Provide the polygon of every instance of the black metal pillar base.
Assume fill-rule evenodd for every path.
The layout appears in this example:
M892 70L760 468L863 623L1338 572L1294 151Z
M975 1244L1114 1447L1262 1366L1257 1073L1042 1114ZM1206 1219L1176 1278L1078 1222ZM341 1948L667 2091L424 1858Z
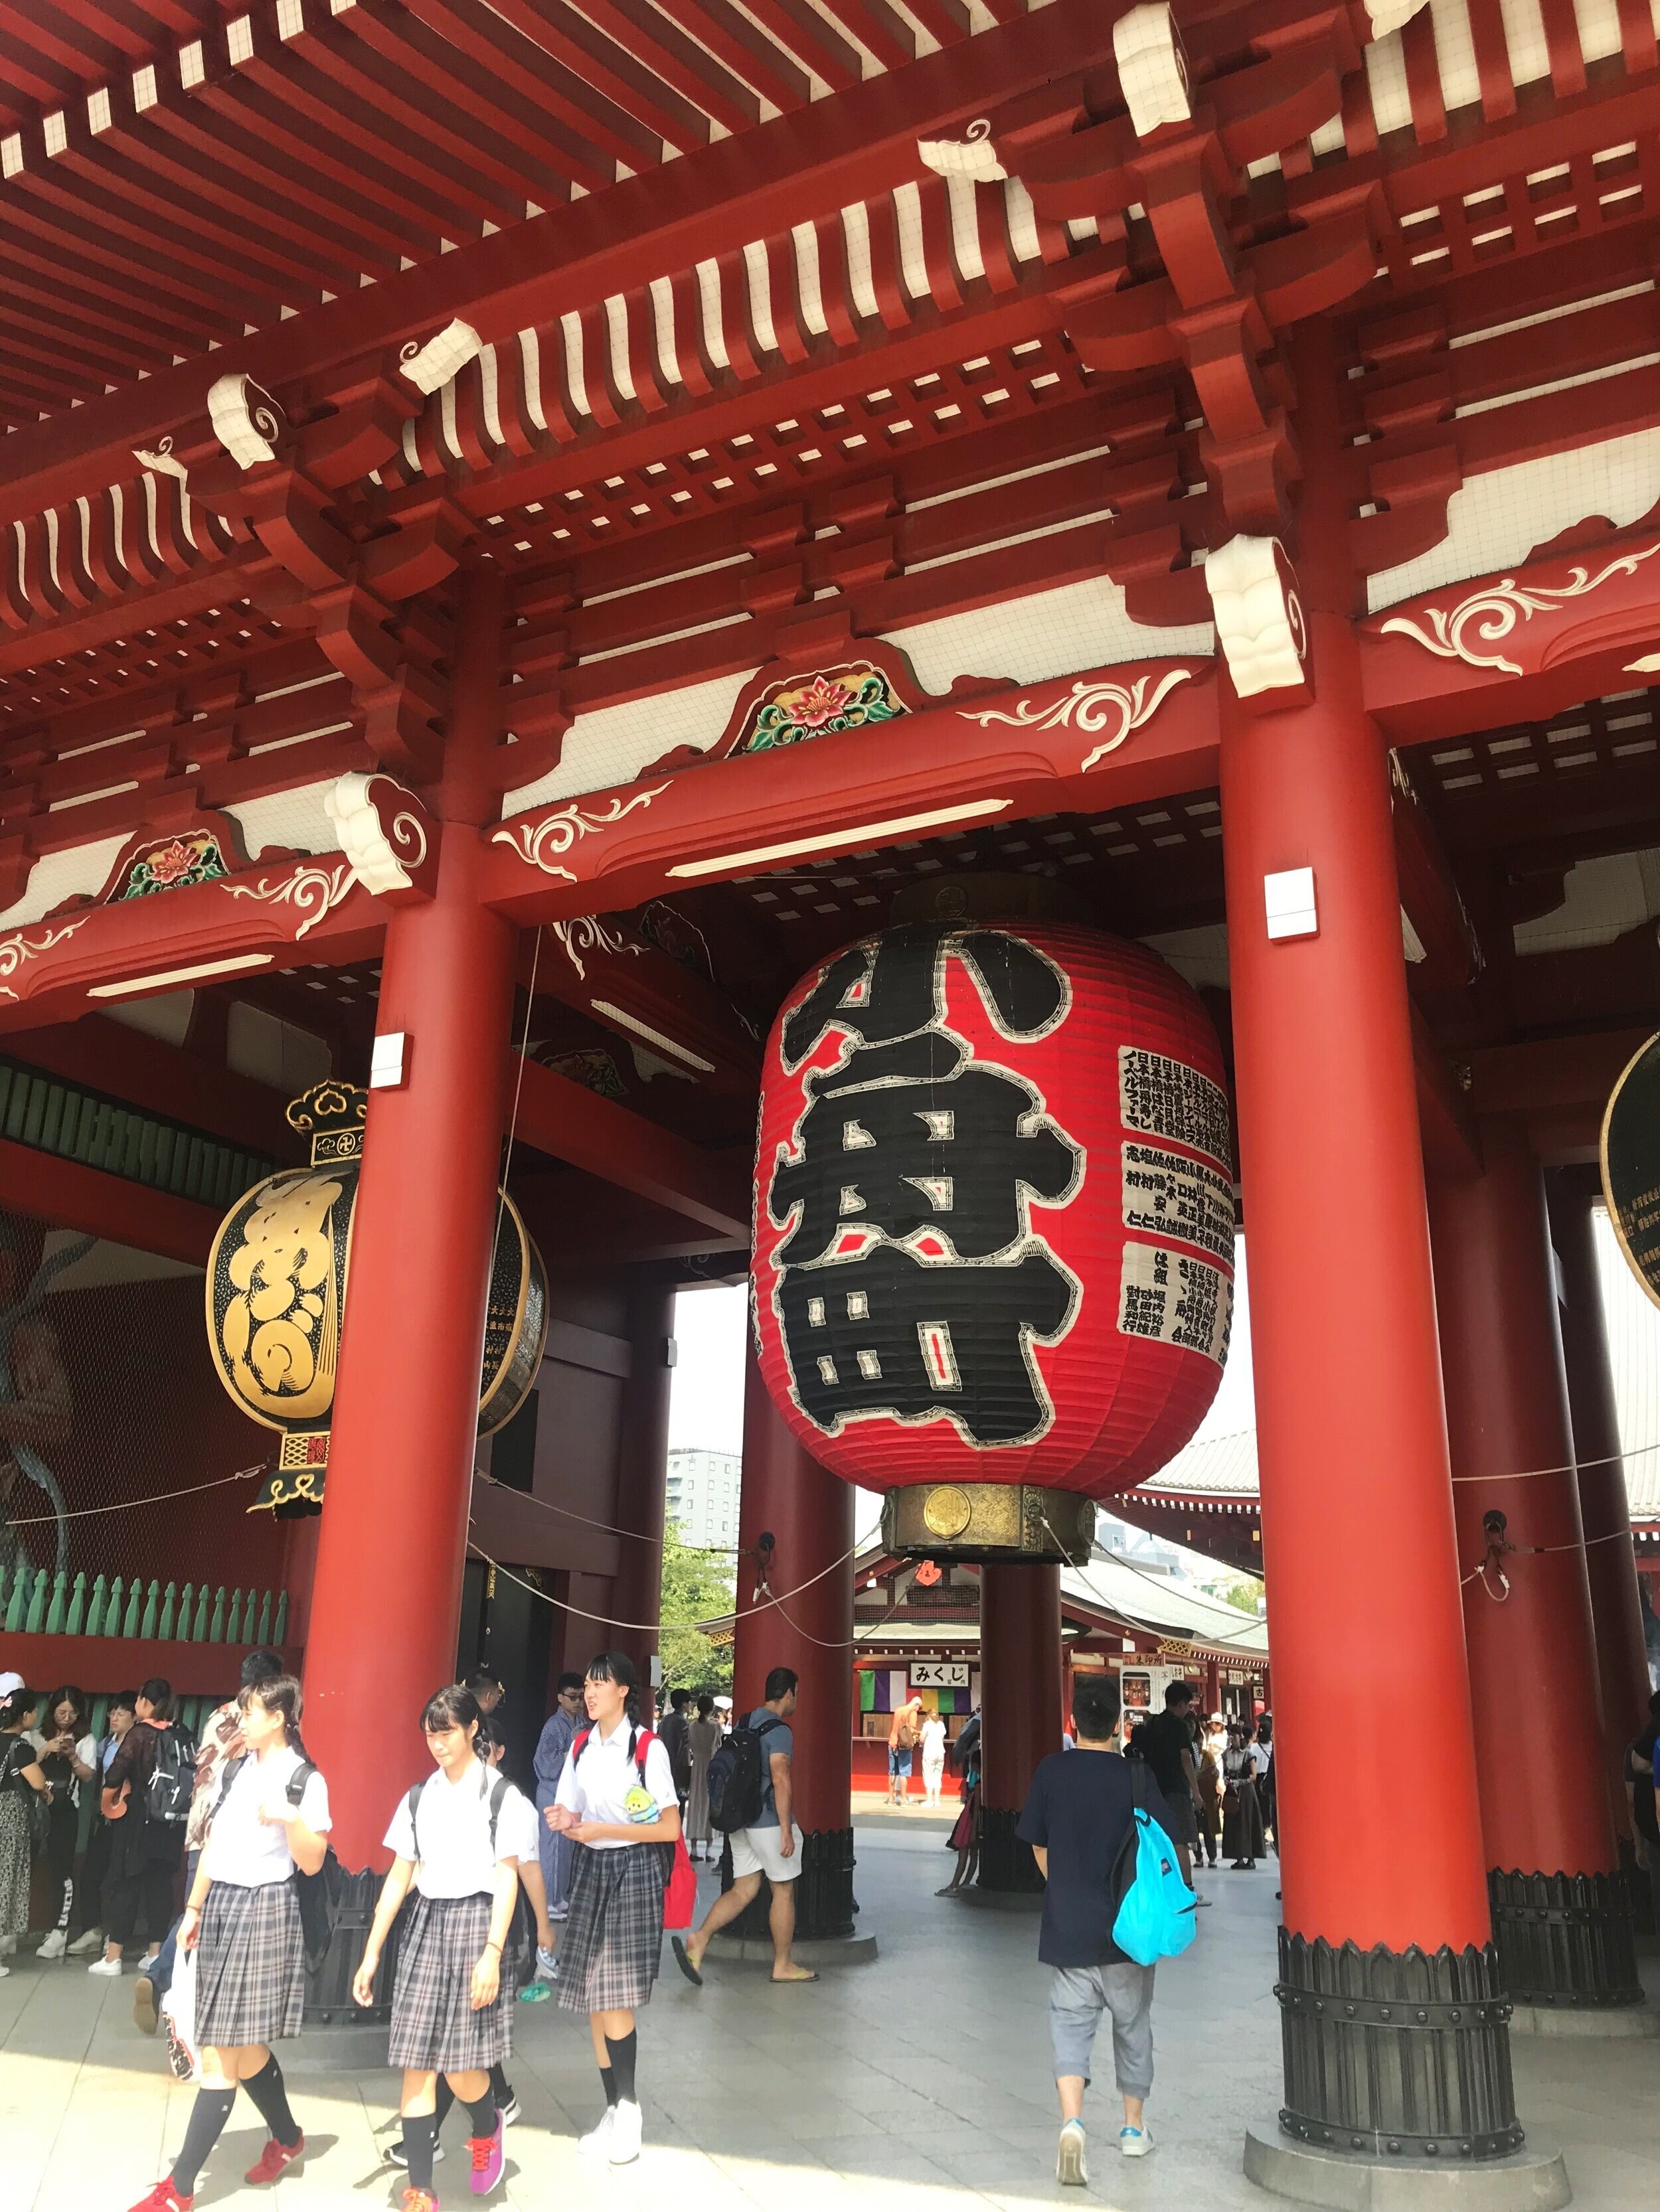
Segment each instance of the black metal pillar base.
M1521 2149L1524 2138L1515 2112L1509 2042L1510 2002L1501 1987L1494 1948L1393 1952L1296 1936L1281 1928L1277 1997L1281 2006L1286 2097L1279 2124L1285 2135L1315 2148L1375 2163L1415 2160L1443 2166L1505 2158Z
M844 1829L805 1832L800 1837L800 1873L795 1883L796 1940L800 1942L842 1940L853 1937L858 1906L854 1893L854 1838L851 1826ZM769 1888L763 1881L757 1897L721 1934L733 1939L764 1942L769 1940ZM720 1863L722 1894L733 1884L730 1840L724 1842Z
M980 1815L980 1864L977 1880L980 1888L1013 1894L1041 1894L1044 1887L1030 1845L1019 1838L1016 1831L1020 1814L1012 1809L982 1806Z
M1641 2006L1645 1996L1638 1972L1634 1923L1630 1896L1623 1875L1567 1875L1491 1870L1488 1883L1494 1939L1505 1992L1517 2004L1539 2008L1607 2008Z
M344 1874L330 1948L318 1966L307 1972L304 2021L305 2029L336 2027L376 2028L383 2032L390 2016L390 2004L398 1943L398 1929L395 1923L377 1973L373 2006L360 2008L353 2001L350 1987L365 1949L383 1877L370 1871Z

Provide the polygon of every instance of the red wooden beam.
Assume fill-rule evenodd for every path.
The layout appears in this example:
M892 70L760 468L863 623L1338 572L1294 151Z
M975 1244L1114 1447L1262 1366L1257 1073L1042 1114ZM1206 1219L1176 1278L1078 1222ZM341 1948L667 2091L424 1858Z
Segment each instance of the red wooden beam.
M818 737L812 744L707 763L529 811L489 832L489 856L481 876L481 896L526 923L584 914L621 912L689 884L728 880L944 830L1068 810L1090 812L1211 787L1217 780L1217 731L1212 664L1189 659L1138 662L944 702L873 729Z
M5 1040L5 1052L30 1066L250 1150L285 1160L301 1156L301 1141L285 1120L283 1095L229 1068L95 1013L75 1022L11 1033Z
M22 1674L27 1682L75 1681L94 1696L110 1694L157 1675L167 1680L176 1696L230 1695L239 1684L240 1663L255 1645L133 1639L113 1637L70 1637L22 1634L5 1637L6 1666ZM286 1672L299 1674L302 1656L301 1647L289 1646L277 1653Z
M825 100L695 152L286 320L11 436L0 503L1 525L130 477L133 452L205 411L208 388L221 375L245 371L269 388L428 339L459 317L487 340L507 337L757 239L782 234L830 208L864 199L916 177L918 137L948 137L993 102L1077 65L1081 36L1078 10L1059 5L945 49L859 88L856 100Z
M7 1139L0 1139L0 1205L39 1220L198 1266L204 1266L222 1216L216 1210Z
M516 1135L525 1142L683 1217L714 1229L722 1241L745 1245L749 1237L749 1165L708 1152L619 1104L532 1061L524 1060L514 1073L517 1089Z

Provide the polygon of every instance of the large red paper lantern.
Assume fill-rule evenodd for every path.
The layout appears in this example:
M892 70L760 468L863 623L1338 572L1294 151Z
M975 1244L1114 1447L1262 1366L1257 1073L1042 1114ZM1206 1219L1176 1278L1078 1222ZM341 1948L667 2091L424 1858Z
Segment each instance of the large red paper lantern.
M1108 1497L1152 1475L1190 1439L1219 1384L1231 1320L1234 1225L1228 1115L1218 1038L1194 991L1145 948L1080 927L1025 921L905 923L845 950L804 978L784 1003L766 1045L755 1188L754 1317L761 1370L780 1413L817 1459L848 1480L890 1493L890 1520L903 1542L984 1555L1082 1551L1093 1515L1073 1501Z

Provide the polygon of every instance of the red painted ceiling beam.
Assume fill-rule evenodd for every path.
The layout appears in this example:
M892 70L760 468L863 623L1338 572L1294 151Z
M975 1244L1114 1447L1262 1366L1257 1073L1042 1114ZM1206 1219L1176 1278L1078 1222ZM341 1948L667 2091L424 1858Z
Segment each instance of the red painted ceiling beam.
M526 1059L514 1073L517 1089L516 1136L526 1144L673 1212L714 1229L721 1240L745 1245L749 1234L749 1164L711 1153L619 1104Z
M7 1139L0 1139L0 1205L54 1226L101 1237L132 1248L204 1267L222 1218L218 1211Z
M488 341L504 337L740 246L917 178L919 137L947 137L997 99L1041 83L1086 59L1100 34L1095 9L1074 0L1059 4L939 52L891 74L672 161L240 339L98 401L11 434L0 500L0 524L27 517L131 475L133 451L205 411L207 390L222 375L245 370L268 388L430 337L459 316Z
M283 1160L301 1157L301 1143L285 1119L286 1096L219 1064L100 1015L89 1014L78 1021L10 1034L5 1040L6 1053L34 1067L245 1148Z

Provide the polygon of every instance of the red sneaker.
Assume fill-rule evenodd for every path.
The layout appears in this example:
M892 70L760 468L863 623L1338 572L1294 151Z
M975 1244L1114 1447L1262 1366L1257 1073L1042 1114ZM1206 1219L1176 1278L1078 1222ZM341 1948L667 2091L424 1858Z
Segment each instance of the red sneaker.
M304 2154L305 2140L302 2133L292 2146L285 2146L271 2137L266 2142L258 2163L245 2175L246 2181L252 2185L272 2185L284 2171Z
M131 2212L192 2212L194 2196L185 2196L178 2191L170 2176L158 2182L149 2194L137 2204L131 2208Z

